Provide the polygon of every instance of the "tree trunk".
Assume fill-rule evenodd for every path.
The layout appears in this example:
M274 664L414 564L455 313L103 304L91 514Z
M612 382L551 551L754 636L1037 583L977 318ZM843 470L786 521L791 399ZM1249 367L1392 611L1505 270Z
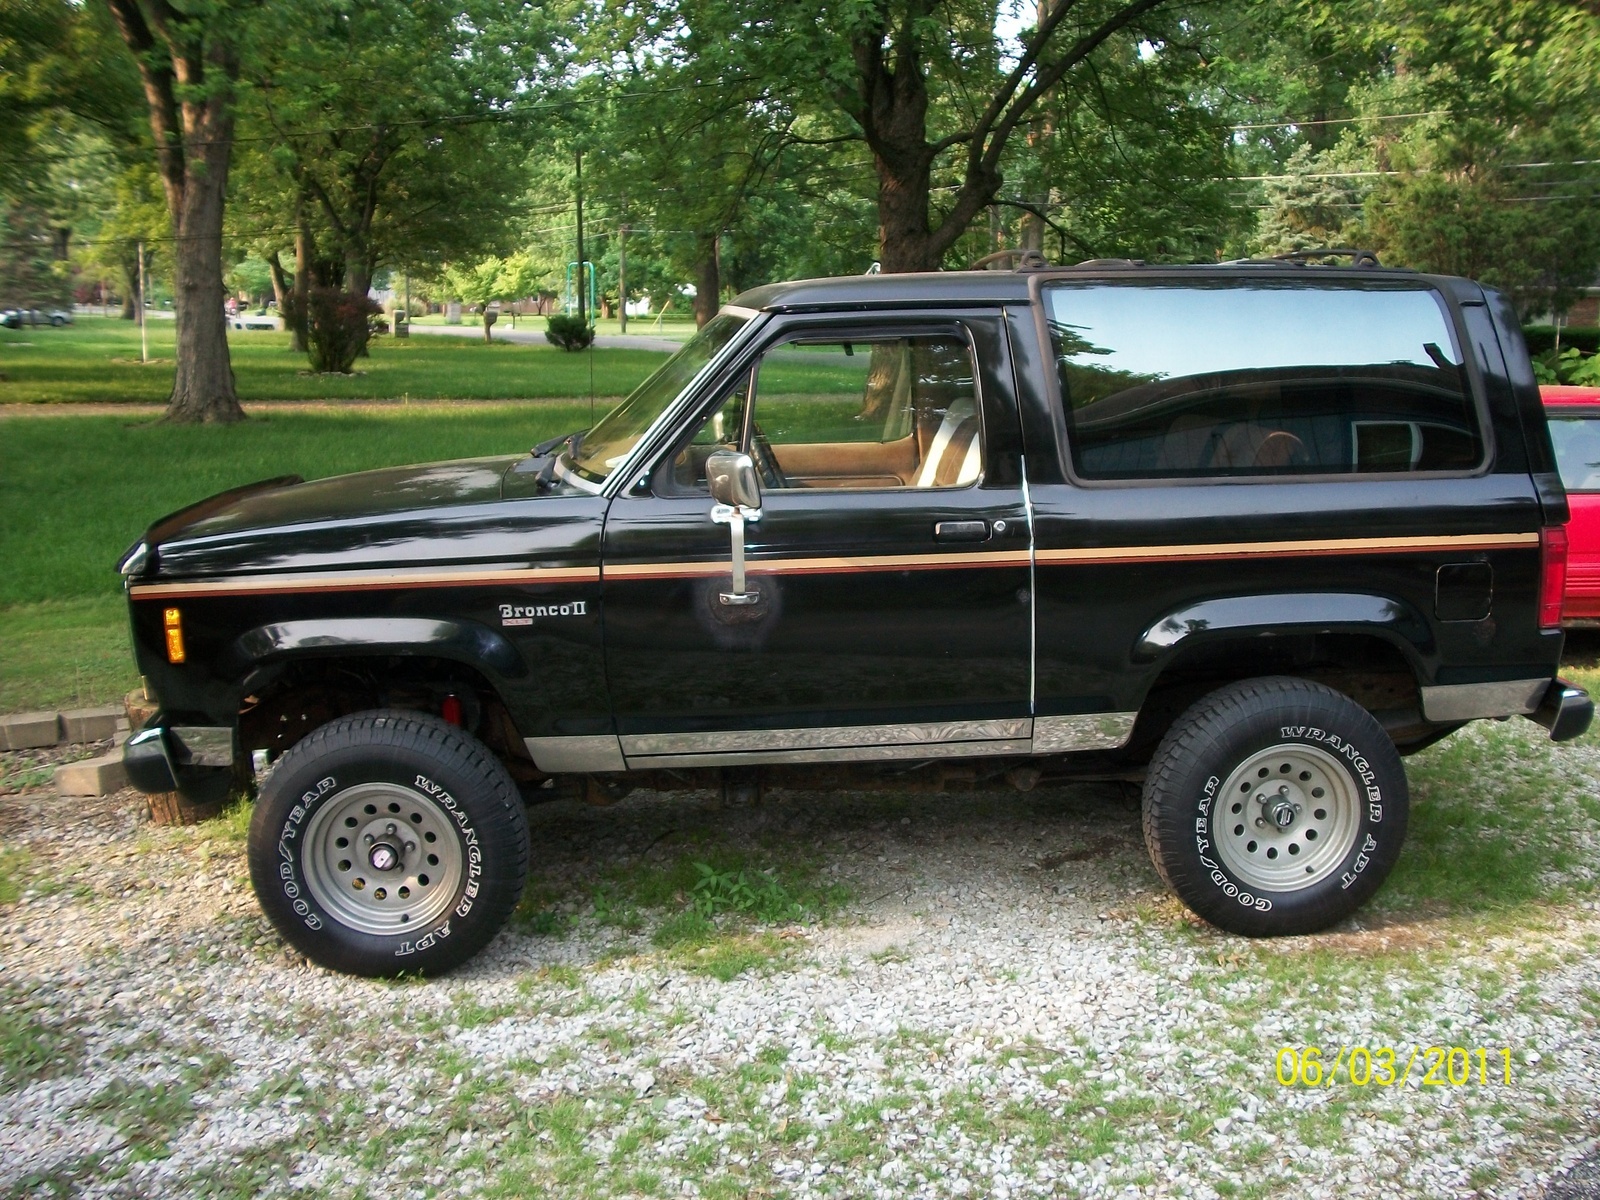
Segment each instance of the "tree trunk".
M714 317L720 305L720 291L719 234L700 237L697 244L696 287L693 310L697 327L702 327Z
M226 295L222 272L222 234L226 183L233 121L231 115L208 125L209 138L214 140L186 170L187 178L174 210L174 266L176 337L174 386L164 419L177 423L234 422L246 417L239 403L230 360L224 304Z
M275 300L280 317L285 316L287 312L288 296L288 285L278 250L274 250L267 260Z
M137 316L137 300L139 273L139 253L137 243L129 243L126 247L126 252L120 256L119 264L124 278L121 290L121 310L119 317L123 320L134 320Z
M169 5L145 0L107 0L112 17L138 65L173 231L176 333L176 377L164 419L175 422L232 422L245 419L236 394L227 340L222 271L222 226L235 120L232 108L240 64L219 16L178 14Z
M347 293L364 303L368 299L371 283L372 271L367 258L364 254L353 254L346 257L345 284ZM359 357L369 357L370 332L367 322L363 321L360 338L360 345L357 353Z

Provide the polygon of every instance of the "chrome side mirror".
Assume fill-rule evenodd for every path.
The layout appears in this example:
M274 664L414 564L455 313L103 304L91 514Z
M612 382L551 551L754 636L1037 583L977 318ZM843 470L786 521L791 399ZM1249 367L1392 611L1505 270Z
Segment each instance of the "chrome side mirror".
M759 510L762 502L760 487L751 455L731 450L717 450L706 459L706 473L711 495L717 503L737 508Z
M753 462L748 454L730 450L718 450L706 459L706 475L714 503L710 514L713 521L730 525L732 558L731 569L732 591L719 593L720 603L732 606L745 606L757 604L761 596L757 590L746 588L745 549L745 523L761 520L761 493Z

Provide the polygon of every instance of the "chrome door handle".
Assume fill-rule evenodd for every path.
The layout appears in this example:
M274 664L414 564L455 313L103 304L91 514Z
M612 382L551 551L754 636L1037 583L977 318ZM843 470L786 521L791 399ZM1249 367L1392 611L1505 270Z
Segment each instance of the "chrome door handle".
M725 523L730 525L732 558L732 592L719 592L718 597L722 604L732 606L746 606L756 604L760 598L759 590L746 590L745 541L745 522L759 522L762 516L762 509L716 503L711 510L711 519L717 523Z
M937 522L934 526L934 537L936 541L985 541L991 535L988 521L981 520L961 520Z

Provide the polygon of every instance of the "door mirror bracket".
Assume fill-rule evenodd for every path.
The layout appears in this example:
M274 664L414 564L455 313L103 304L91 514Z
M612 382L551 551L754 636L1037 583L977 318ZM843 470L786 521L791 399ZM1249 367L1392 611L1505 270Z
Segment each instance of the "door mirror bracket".
M746 522L758 522L762 516L760 487L751 457L747 454L729 450L719 450L706 459L706 474L712 496L715 501L710 514L713 522L729 524L732 544L732 591L719 593L719 601L725 605L746 607L760 601L760 591L746 588L744 532Z

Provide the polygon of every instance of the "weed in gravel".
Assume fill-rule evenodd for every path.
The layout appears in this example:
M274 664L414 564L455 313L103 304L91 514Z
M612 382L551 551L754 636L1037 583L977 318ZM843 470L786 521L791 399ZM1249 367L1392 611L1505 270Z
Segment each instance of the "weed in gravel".
M681 944L673 954L673 961L694 973L706 975L727 983L747 971L759 969L766 971L782 969L794 963L793 943L770 933L717 935L705 943L693 948Z
M0 988L0 1081L10 1090L18 1090L33 1082L74 1072L82 1061L82 1045L77 1033L69 1027L41 1019L43 1009L17 988Z
M35 863L33 857L25 848L18 847L0 849L0 905L13 904L20 898L35 873Z
M170 1137L180 1126L189 1122L194 1114L192 1086L182 1080L142 1083L119 1078L114 1080L93 1097L80 1111L108 1121L126 1138L131 1156L137 1161L166 1157Z

